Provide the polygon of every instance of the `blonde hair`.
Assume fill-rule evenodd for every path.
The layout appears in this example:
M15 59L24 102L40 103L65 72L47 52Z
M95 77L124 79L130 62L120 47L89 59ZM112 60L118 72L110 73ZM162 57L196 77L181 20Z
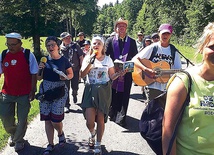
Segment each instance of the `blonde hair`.
M197 51L196 54L203 54L203 50L207 45L210 41L211 37L214 33L214 22L211 23L211 21L204 29L202 36L198 39L197 44L194 46L197 47Z

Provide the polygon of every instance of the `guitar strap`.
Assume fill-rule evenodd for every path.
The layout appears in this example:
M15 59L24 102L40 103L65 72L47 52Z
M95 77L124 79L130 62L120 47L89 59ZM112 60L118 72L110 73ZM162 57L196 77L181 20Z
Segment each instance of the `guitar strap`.
M171 55L173 59L173 63L174 65L175 53L177 52L185 59L187 63L187 67L188 67L190 63L193 67L194 65L194 64L180 52L178 52L180 51L176 49L174 45L170 44ZM152 60L156 54L158 49L158 46L154 46L153 49L152 53L149 59L151 62Z

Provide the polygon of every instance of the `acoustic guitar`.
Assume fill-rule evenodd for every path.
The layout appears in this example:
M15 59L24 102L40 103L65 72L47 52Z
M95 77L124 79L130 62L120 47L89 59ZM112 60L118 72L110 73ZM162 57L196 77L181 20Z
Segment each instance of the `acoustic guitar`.
M132 77L134 82L139 86L146 86L152 84L153 82L166 83L167 83L170 77L170 73L171 74L181 71L181 69L170 69L170 64L165 61L160 61L156 63L153 62L147 59L142 59L140 60L143 65L154 70L156 73L155 78L152 78L148 76L148 75L135 65L134 68L134 72L132 72Z

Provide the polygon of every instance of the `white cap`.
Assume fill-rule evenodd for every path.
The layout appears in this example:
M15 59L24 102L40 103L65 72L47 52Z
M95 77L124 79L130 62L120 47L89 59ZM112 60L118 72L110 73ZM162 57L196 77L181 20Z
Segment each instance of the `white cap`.
M92 38L92 43L96 41L94 40L100 40L104 45L104 39L103 38L99 36L96 36Z
M22 36L18 33L13 32L13 33L6 34L5 37L8 38L13 38L21 40L22 38Z

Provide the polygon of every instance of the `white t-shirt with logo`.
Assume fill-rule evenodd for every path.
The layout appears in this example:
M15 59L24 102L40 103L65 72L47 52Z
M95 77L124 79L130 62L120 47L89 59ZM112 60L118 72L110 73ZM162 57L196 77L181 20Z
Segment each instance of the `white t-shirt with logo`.
M100 61L96 59L95 60L93 66L93 67L89 72L87 75L86 82L86 83L93 84L104 84L108 82L109 81L110 81L109 75L108 72L109 68L115 67L114 66L114 64L111 58L110 57L105 55L105 58L101 61ZM85 66L85 64L89 58L87 58L91 55L87 55L84 59L83 61L83 65L81 66Z

